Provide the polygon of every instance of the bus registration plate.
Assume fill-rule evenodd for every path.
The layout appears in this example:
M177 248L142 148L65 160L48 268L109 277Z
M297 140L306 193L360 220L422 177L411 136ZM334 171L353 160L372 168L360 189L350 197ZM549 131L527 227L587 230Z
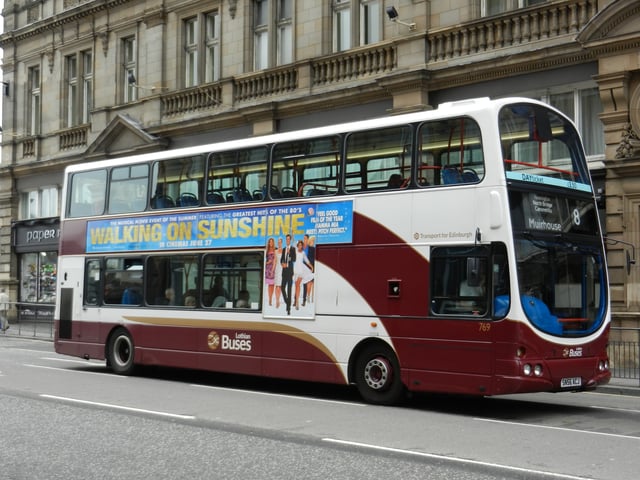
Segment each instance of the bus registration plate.
M566 377L561 379L561 385L560 383L561 388L565 388L580 387L581 385L581 377Z

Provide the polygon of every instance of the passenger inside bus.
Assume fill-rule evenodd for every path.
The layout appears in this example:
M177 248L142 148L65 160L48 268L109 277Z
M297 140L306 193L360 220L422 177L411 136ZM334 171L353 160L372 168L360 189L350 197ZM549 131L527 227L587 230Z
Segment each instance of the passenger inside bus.
M398 188L402 188L404 181L401 175L396 173L390 176L388 181L387 188L393 189Z
M224 288L222 276L217 275L214 279L214 283L211 291L210 298L213 298L212 307L220 308L225 306L227 301L229 297L228 291Z
M250 295L248 291L246 290L240 290L238 299L236 302L236 308L250 308L251 304L250 299Z

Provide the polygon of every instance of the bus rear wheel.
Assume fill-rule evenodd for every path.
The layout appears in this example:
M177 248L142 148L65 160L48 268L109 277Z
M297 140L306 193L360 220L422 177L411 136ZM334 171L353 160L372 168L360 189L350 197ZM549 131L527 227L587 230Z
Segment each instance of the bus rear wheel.
M109 341L107 355L107 361L113 372L122 375L129 375L133 373L135 367L134 360L134 344L130 334L124 329L120 328L114 332Z
M399 363L394 353L388 346L381 344L370 344L358 356L356 361L355 382L361 396L369 403L383 405L395 404L401 400L405 392L400 376L400 370Z

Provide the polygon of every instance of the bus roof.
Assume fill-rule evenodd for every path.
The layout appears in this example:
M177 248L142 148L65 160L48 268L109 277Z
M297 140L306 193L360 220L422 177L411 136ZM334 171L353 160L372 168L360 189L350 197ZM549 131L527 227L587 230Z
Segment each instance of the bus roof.
M376 118L332 125L230 140L175 149L166 150L143 154L101 160L89 163L80 163L68 166L65 171L69 173L123 165L154 160L161 160L179 157L189 157L213 152L255 147L294 140L301 138L310 138L335 135L345 132L352 132L374 128L380 128L444 118L451 116L469 115L483 111L496 111L506 104L517 103L528 103L542 105L555 111L554 108L537 100L521 97L508 97L492 100L486 96L478 98L447 102L440 104L437 109Z

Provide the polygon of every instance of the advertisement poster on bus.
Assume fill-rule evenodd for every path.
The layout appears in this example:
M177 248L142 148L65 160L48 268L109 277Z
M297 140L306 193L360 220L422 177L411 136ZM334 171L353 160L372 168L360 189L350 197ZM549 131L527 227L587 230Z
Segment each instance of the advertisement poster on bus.
M321 203L289 204L219 210L193 211L88 221L86 237L86 254L107 253L169 251L186 251L204 249L224 249L253 247L265 249L264 287L263 292L263 315L268 316L292 316L296 318L314 318L313 296L316 244L352 243L353 230L353 202L349 200Z

